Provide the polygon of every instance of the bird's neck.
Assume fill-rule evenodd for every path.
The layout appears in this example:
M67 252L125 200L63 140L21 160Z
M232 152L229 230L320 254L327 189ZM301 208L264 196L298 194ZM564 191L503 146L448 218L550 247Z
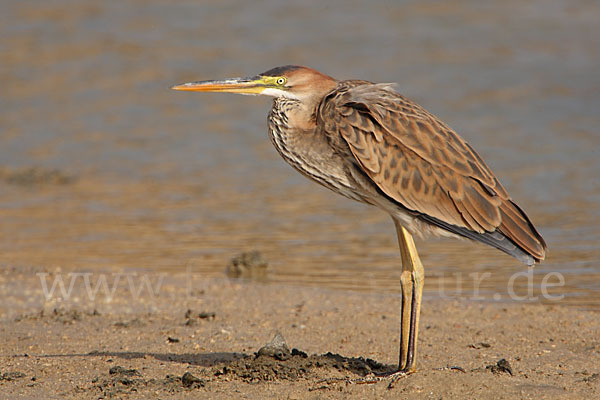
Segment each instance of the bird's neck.
M316 113L323 95L317 98L316 97L296 99L282 97L274 99L272 110L272 112L280 115L285 116L287 128L305 131L314 130L316 127Z
M294 164L293 160L297 155L295 150L299 149L295 144L313 135L316 130L315 108L309 107L303 102L297 99L283 98L274 99L272 108L269 114L268 120L270 137L275 147L289 163Z

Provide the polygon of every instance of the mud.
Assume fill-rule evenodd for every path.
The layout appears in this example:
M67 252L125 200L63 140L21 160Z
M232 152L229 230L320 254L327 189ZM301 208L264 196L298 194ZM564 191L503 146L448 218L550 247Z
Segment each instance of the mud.
M369 375L380 375L393 372L394 366L386 366L370 359L358 358L349 358L336 354L329 353L321 355L309 355L305 352L294 348L290 351L282 335L278 332L272 340L256 352L254 356L245 356L217 370L214 376L225 376L231 374L247 382L290 380L294 381L303 378L319 378L319 369L326 370L335 370L339 372L345 372L363 377Z
M278 357L262 356L247 356L215 371L215 376L225 377L232 375L248 383L266 381L275 381L286 380L295 381L299 379L312 379L319 380L320 376L328 375L333 371L343 373L347 373L351 376L362 377L372 374L379 375L393 371L394 366L386 366L370 359L358 358L350 358L330 353L319 355L308 355L301 350L293 349L289 357L282 360Z

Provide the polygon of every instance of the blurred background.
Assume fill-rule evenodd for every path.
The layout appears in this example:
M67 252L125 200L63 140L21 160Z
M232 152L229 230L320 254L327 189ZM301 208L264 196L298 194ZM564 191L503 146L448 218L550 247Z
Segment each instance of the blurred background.
M266 122L270 99L245 96L172 92L168 86L188 81L253 75L283 64L308 65L337 78L398 83L398 90L444 120L476 148L518 203L526 210L550 246L547 261L534 269L536 286L548 272L561 272L566 283L552 293L566 295L560 303L599 308L600 302L600 3L592 0L473 1L270 1L46 0L2 2L0 16L0 268L7 269L86 271L112 270L191 271L207 277L221 277L230 258L243 251L258 249L269 262L268 284L303 285L378 293L399 293L400 262L393 225L385 213L347 200L305 179L282 161L268 140ZM479 295L488 300L504 300L510 276L527 268L513 259L487 247L454 240L431 239L417 243L427 273L425 296L472 296L471 273L489 274L481 283Z

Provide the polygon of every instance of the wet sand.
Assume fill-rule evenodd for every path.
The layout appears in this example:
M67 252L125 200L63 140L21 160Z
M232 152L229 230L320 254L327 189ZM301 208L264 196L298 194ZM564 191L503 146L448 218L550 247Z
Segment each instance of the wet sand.
M17 287L3 302L1 312L12 317L1 320L0 391L2 398L184 398L189 397L232 398L339 398L408 397L413 398L588 399L600 396L600 321L597 314L562 306L478 303L455 300L428 300L423 306L419 344L418 372L398 380L390 389L388 379L372 382L373 374L392 370L397 358L400 298L394 295L381 295L220 279L192 281L184 274L157 275L140 272L134 276L135 286L144 275L156 290L153 295L145 288L134 298L126 284L118 286L110 302L103 296L90 303L81 284L75 284L71 297L54 296L44 303L37 270L2 272L2 283L11 282ZM255 355L278 331L283 335L290 352ZM43 278L50 282L61 273L57 271Z

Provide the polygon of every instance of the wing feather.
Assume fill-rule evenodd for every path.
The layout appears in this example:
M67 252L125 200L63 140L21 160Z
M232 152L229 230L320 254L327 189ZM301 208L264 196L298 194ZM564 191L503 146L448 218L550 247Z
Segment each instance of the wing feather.
M449 226L460 234L465 229L485 236L486 241L500 240L492 234L497 231L538 260L543 259L545 254L545 243L524 213L511 200L506 191L476 151L447 126L421 107L400 95L387 85L348 81L330 94L322 104L317 116L331 140L339 145L346 145L358 165L383 193L409 210L429 217L428 221L442 221L441 225L445 230Z

